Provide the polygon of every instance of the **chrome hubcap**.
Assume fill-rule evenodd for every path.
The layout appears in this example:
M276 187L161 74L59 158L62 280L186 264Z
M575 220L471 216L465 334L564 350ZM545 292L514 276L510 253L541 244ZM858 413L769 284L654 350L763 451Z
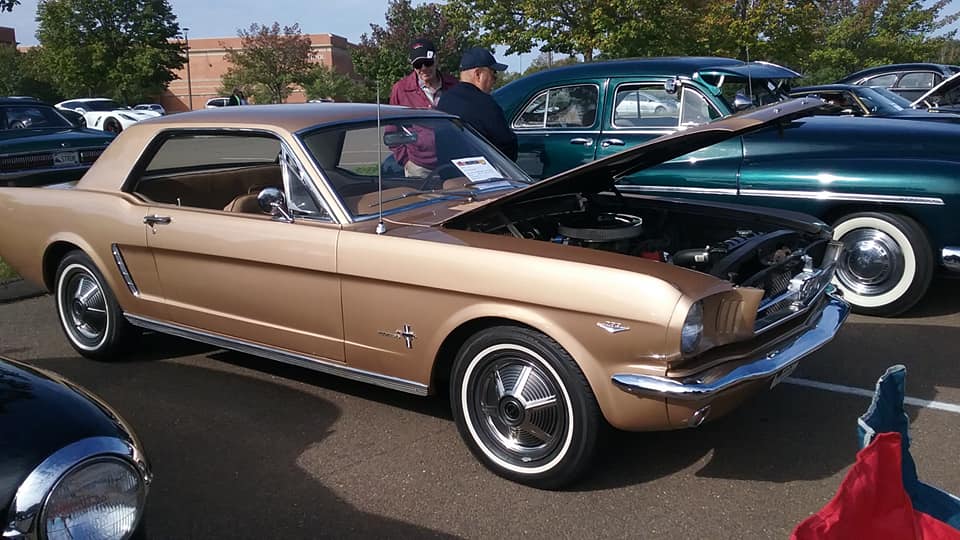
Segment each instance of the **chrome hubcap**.
M478 414L476 425L481 436L491 447L505 458L518 463L527 463L547 458L556 451L561 442L569 424L563 395L556 383L540 366L517 351L505 350L497 352L497 359L491 362L479 373L472 386L471 393L474 409Z
M97 342L102 338L107 326L107 316L105 299L100 288L92 277L84 273L77 272L71 275L65 289L65 296L62 300L72 332L78 339L91 342Z
M866 296L876 296L890 291L901 279L904 273L905 262L902 250L895 240L883 231L872 229L856 229L842 236L844 248L837 270L837 278L844 287L855 293Z

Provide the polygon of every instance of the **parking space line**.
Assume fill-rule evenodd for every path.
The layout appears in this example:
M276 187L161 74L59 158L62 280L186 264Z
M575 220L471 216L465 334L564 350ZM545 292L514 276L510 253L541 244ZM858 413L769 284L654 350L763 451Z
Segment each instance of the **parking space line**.
M874 390L869 390L841 385L821 382L812 380L789 377L783 380L784 383L847 394L863 396L868 398L872 398L874 394ZM904 397L904 404L925 408L935 409L960 414L960 405L944 402L927 400L910 397Z

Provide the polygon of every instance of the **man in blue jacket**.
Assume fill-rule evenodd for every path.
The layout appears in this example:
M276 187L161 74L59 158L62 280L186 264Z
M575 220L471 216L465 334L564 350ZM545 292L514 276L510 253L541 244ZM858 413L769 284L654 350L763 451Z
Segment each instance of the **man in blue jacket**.
M437 105L437 109L460 117L512 160L516 160L518 147L516 136L510 129L505 119L503 111L493 98L489 95L493 88L498 73L506 70L507 66L497 62L492 54L486 49L477 47L468 49L462 55L460 65L460 83L441 94Z

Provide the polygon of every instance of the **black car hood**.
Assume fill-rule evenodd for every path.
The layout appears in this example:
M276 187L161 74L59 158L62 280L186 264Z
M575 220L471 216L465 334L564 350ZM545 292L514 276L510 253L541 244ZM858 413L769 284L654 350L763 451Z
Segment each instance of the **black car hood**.
M106 147L115 136L110 133L78 128L40 129L33 129L0 130L0 154L41 151L54 149L58 150L76 148Z
M43 372L21 363L0 358L0 512L8 508L18 487L30 472L55 451L71 443L88 437L105 436L131 440L120 418L100 400L79 387L57 376Z
M815 110L824 105L824 101L817 98L799 98L781 102L755 109L720 120L661 137L610 156L561 173L539 182L476 206L455 218L459 220L470 214L488 211L493 208L522 201L568 193L598 193L612 190L616 181L620 178L734 137L744 135L772 124L781 123L812 114Z

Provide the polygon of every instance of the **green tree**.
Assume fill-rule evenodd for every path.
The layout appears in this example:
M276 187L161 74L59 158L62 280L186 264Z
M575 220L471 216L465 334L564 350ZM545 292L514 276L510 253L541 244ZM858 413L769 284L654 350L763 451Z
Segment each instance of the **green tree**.
M408 54L410 43L418 37L429 37L437 47L440 70L447 73L457 72L461 52L466 48L479 43L477 35L459 6L428 3L413 7L410 0L390 0L385 16L386 26L371 24L371 33L361 35L360 43L352 55L354 70L364 80L371 96L376 96L377 81L380 81L380 99L385 102L394 83L411 72Z
M23 77L22 58L23 54L16 49L16 47L0 45L0 73L5 74L0 79L0 95L20 95Z
M283 103L292 92L295 84L304 80L312 66L313 54L310 37L302 34L298 24L281 28L279 23L275 22L270 26L254 23L247 29L238 30L238 35L241 39L241 49L226 47L227 57L232 65L222 79L223 89L228 94L234 87L243 89L258 103Z
M958 19L958 14L942 16L949 0L939 0L927 6L921 0L847 0L835 3L832 10L823 12L824 31L818 45L809 55L809 65L805 66L811 82L827 82L862 68L892 63L938 60L942 52L954 38L956 31L935 35L939 31Z
M364 86L347 75L339 73L327 66L317 63L305 76L301 84L308 99L315 99L332 98L338 101L366 101L369 97Z
M180 34L180 28L167 0L40 0L37 11L37 36L40 43L39 69L60 94L67 96L107 96L129 103L160 94L175 77L174 70L181 68L185 60L182 47L175 38Z

